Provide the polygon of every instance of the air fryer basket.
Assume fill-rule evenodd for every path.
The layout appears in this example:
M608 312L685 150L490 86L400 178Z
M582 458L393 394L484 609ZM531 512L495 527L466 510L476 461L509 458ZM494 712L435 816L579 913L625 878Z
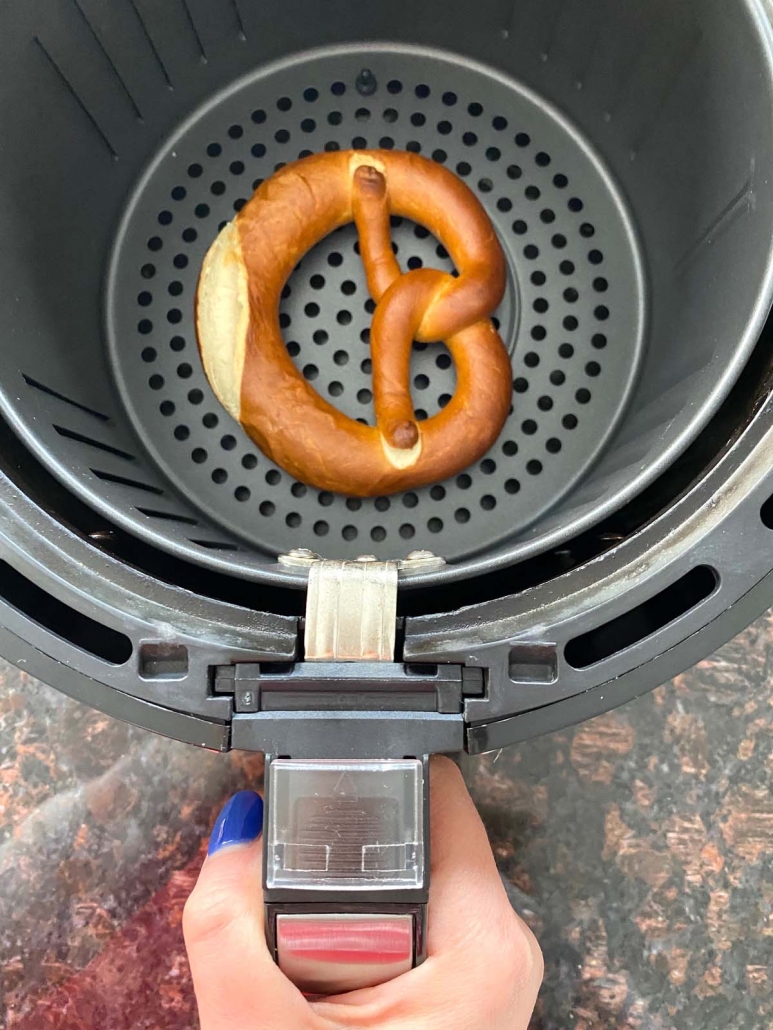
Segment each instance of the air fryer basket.
M728 573L690 542L686 504L730 492L733 510L767 477L767 465L731 491L728 478L766 410L765 346L757 343L771 305L773 106L770 24L764 0L486 0L471 4L209 0L9 0L0 13L0 333L0 396L5 422L2 624L45 656L136 703L186 716L172 732L211 743L233 716L232 699L212 694L212 668L241 659L290 660L296 652L305 573L275 560L293 546L344 559L366 552L391 560L423 547L445 557L447 566L406 580L401 602L406 659L481 665L492 672L483 697L465 703L468 724L509 723L514 713L544 707L625 676L617 656L643 667L647 648L666 650L757 585L760 551ZM307 152L350 147L394 147L417 151L457 171L486 205L507 256L509 287L496 317L513 361L513 409L502 435L486 458L451 480L409 493L360 501L307 488L268 461L217 403L202 372L193 325L193 298L201 260L215 234L275 168ZM354 418L372 419L368 328L372 313L352 227L344 227L305 256L285 288L281 315L288 351L315 387ZM418 418L435 414L454 390L454 369L445 347L416 345L411 372ZM394 219L393 238L402 267L452 268L447 254L423 227ZM629 641L637 656L603 642L611 635ZM635 610L635 633L613 622Z
M165 476L212 517L268 556L287 548L289 527L296 542L327 554L355 557L364 548L387 558L430 546L454 562L508 541L564 496L583 475L616 429L638 371L644 319L643 276L635 233L621 198L596 158L546 105L486 70L425 49L371 46L365 97L357 87L364 54L356 47L300 56L241 81L172 138L135 193L114 254L107 301L112 361L126 411ZM219 409L196 358L191 298L211 235L278 162L308 152L351 145L409 148L448 164L473 185L490 209L509 257L509 292L496 317L513 354L513 412L499 442L481 463L449 481L399 496L363 502L305 488L268 461ZM333 234L303 260L288 284L281 314L290 351L304 375L351 416L373 421L368 333L373 305L367 294L353 225ZM417 346L412 372L418 417L435 414L454 390L454 371L446 347ZM447 254L423 227L394 220L394 241L404 268L426 265L452 269ZM175 544L190 544L201 532L176 525Z
M600 519L650 482L707 424L747 358L770 300L770 94L759 86L764 56L751 4L518 4L492 20L419 4L403 22L395 9L385 27L378 4L337 26L325 6L273 18L269 35L234 3L101 4L64 0L15 16L28 24L24 46L6 34L3 280L9 304L0 386L6 415L36 455L75 492L117 524L186 558L253 576L276 576L275 557L293 543L332 556L398 556L423 546L446 556L453 576L530 555ZM415 150L453 167L476 190L491 214L507 254L511 281L498 317L513 358L513 412L497 444L482 462L450 481L397 497L358 501L305 488L266 460L214 400L196 352L192 299L202 258L218 229L276 166L305 152L349 146L394 146ZM314 385L353 417L372 418L367 335L371 309L351 227L330 237L303 261L287 286L282 315L289 351ZM433 414L454 389L454 373L444 347L429 347L415 354L412 383L419 417ZM417 225L393 228L402 265L451 266L441 247ZM328 43L333 29L349 38L391 38L391 43Z

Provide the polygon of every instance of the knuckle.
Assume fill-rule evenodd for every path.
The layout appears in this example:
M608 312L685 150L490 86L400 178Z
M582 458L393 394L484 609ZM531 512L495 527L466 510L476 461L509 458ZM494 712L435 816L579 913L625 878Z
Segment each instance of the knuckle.
M544 959L537 939L534 934L524 921L517 916L513 916L510 944L513 954L513 958L523 982L530 985L536 985L541 984L545 969Z
M204 889L195 889L189 897L184 907L182 920L184 937L188 945L204 943L221 935L238 919L241 912L241 906L231 892L215 887Z
M510 917L498 943L501 961L505 964L509 972L509 978L523 986L536 986L542 981L544 970L544 962L541 950L536 938L531 930L523 920L513 912Z

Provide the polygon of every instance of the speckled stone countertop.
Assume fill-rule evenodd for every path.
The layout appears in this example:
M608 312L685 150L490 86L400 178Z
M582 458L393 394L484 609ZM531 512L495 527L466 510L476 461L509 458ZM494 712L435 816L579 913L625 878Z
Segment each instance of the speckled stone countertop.
M464 768L514 903L534 927L546 956L546 979L533 1030L672 1030L754 1030L773 1026L773 620L763 618L711 659L670 684L608 716L482 759L464 759ZM0 1026L22 1030L191 1030L198 1023L179 926L181 910L203 856L206 836L219 806L235 790L260 784L263 764L258 755L214 755L117 723L0 663Z

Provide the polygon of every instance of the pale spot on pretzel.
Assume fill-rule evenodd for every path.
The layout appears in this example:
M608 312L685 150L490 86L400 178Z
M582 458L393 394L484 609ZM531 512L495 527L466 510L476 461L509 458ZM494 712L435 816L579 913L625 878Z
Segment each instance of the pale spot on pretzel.
M354 176L358 168L364 166L374 168L383 175L387 174L384 162L372 153L357 151L353 151L349 157L349 170L351 175Z
M250 315L249 304L248 273L243 258L239 231L233 222L223 228L205 257L197 292L197 330L202 360L206 374L217 397L232 417L239 421L241 407L241 388Z
M410 448L400 448L391 446L383 436L381 438L382 447L385 455L388 461L393 468L403 470L408 469L415 465L421 455L422 447L421 435L418 433L418 439L414 446Z

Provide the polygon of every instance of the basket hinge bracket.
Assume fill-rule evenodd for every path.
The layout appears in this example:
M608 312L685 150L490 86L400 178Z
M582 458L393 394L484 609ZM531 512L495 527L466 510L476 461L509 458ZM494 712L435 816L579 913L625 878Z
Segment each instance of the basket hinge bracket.
M430 552L414 552L401 561L381 561L366 555L352 561L322 559L308 551L297 550L281 559L285 564L309 567L309 581L306 607L303 662L239 663L214 669L214 693L233 695L235 714L304 711L350 711L461 714L465 698L485 696L485 670L456 664L403 663L396 661L397 595L399 578L444 563Z
M404 560L379 561L374 555L363 555L354 560L327 560L306 549L297 549L279 557L281 565L309 568L304 637L304 653L306 662L393 662L395 658L398 579L442 566L446 562L429 551L414 551Z

